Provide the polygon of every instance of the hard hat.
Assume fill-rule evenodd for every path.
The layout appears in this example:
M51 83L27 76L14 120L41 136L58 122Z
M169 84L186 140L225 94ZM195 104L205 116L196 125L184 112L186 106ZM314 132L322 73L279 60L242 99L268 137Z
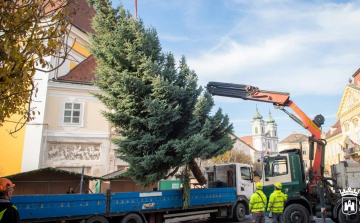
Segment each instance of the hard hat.
M282 188L282 184L280 182L276 182L275 184L274 182L274 186L279 189L281 190Z
M261 190L262 190L263 186L260 182L258 182L255 184L255 188Z
M4 192L11 188L15 187L15 183L14 185L9 179L5 178L0 178L0 192Z

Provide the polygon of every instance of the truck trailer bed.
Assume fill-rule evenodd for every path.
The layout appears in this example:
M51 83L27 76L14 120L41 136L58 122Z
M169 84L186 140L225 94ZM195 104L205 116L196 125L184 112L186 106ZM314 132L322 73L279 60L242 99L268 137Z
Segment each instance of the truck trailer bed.
M163 191L137 192L126 192L102 194L73 194L51 195L31 195L13 196L11 201L17 206L21 220L35 220L33 221L48 219L59 219L63 218L70 219L77 219L86 216L98 215L109 216L121 216L131 212L145 213L154 212L162 212L167 210L182 209L182 190L165 190ZM190 190L190 209L203 206L213 206L236 202L236 188L211 188L209 189L194 189Z

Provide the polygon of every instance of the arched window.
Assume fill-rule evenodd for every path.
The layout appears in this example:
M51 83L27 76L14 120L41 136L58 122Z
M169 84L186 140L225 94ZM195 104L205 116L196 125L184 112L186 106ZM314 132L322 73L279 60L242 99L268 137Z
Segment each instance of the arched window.
M255 127L255 134L258 134L258 127Z

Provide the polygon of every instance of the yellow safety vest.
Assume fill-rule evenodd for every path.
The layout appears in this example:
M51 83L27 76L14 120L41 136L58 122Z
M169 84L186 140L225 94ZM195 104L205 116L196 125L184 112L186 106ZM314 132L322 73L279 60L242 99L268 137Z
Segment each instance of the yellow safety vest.
M0 212L0 222L1 220L2 219L4 214L7 209L8 208L4 209L4 210ZM14 207L17 211L17 207L14 205L11 206Z
M274 213L282 213L284 209L284 205L287 199L287 195L282 193L281 190L276 190L270 195L269 200L269 202L267 210L268 212L272 211Z
M254 193L253 193L250 199L249 206L251 212L260 212L265 211L267 200L266 195L260 190L258 190Z

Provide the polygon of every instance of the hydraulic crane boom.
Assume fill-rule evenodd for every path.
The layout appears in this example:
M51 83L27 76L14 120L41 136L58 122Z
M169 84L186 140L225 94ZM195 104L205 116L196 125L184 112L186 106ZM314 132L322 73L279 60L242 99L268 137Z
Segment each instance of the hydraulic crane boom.
M290 99L290 93L262 90L260 90L256 87L249 85L215 82L208 82L207 88L210 94L220 96L236 98L240 98L244 100L250 100L271 103L273 103L274 107L283 111L292 119L309 131L313 135L309 138L310 148L310 159L311 161L314 153L314 146L316 142L316 150L314 162L309 173L311 185L317 185L317 182L323 180L324 162L324 150L325 144L321 138L321 126L324 122L324 118L322 115L318 115L312 120L292 101ZM285 110L284 107L290 107L300 118Z

